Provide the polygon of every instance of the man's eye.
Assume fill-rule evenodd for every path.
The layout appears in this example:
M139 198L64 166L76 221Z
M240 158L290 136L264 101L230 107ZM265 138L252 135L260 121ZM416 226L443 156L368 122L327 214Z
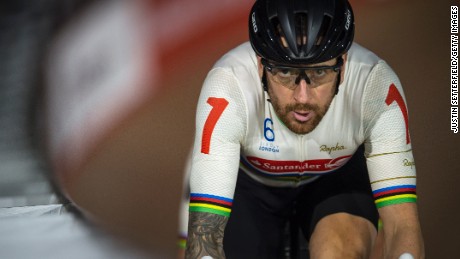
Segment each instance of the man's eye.
M326 70L322 69L319 69L315 70L315 75L318 76L322 76L326 74Z
M291 71L287 69L280 69L279 72L280 75L286 77L292 76L291 75Z

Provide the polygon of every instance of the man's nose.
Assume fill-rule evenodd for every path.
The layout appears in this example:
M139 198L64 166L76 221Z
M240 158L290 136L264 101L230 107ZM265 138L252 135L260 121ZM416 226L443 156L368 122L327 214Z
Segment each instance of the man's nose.
M302 78L298 84L294 91L294 99L299 103L307 103L311 98L312 94L312 90L310 86L307 82L306 79Z

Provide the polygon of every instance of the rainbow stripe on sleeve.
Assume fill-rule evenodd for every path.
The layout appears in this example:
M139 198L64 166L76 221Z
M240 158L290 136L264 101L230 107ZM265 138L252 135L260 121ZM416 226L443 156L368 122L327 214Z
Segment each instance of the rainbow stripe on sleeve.
M400 186L395 186L374 190L373 193L375 201L377 208L379 208L390 205L411 202L417 202L416 189L416 185L398 185Z
M191 193L190 198L189 211L198 212L204 212L216 214L228 217L230 216L231 208L233 199L231 199L218 196L205 194L195 193Z

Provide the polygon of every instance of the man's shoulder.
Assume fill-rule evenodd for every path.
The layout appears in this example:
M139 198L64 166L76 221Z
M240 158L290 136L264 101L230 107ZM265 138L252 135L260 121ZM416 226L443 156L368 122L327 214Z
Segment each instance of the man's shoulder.
M231 84L230 88L234 89L239 88L247 100L249 99L259 98L262 92L262 87L261 85L257 67L257 57L249 42L245 42L236 47L225 54L216 62L208 76L208 77L219 78L231 78Z
M241 67L252 68L256 68L257 62L256 56L249 42L245 42L241 44L230 50L226 53L215 63L214 68L220 67L224 68Z
M367 49L356 43L354 43L350 49L349 54L347 59L348 65L347 77L356 82L360 81L369 83L376 81L382 82L386 79L397 81L397 76L393 70L386 61L373 52ZM373 79L369 81L368 78ZM381 84L376 84L377 86ZM383 84L384 86L387 84Z
M371 66L371 67L375 65L382 60L379 56L370 50L355 42L354 42L348 52L348 55L347 59L351 65L360 65Z
M347 65L345 69L345 81L347 85L352 85L354 90L352 92L357 94L356 89L364 89L367 83L369 78L373 75L376 67L381 67L381 64L386 64L386 62L376 54L373 52L354 42L353 44L348 52L347 59Z

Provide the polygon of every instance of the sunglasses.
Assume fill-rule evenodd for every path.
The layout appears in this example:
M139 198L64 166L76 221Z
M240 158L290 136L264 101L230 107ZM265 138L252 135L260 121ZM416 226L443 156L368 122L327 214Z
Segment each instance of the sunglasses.
M329 66L294 67L274 64L265 59L262 59L261 62L265 69L270 72L272 80L276 83L280 84L292 90L294 90L299 84L302 79L304 79L308 85L312 88L329 83L334 81L343 64L343 58L339 56L335 65Z

